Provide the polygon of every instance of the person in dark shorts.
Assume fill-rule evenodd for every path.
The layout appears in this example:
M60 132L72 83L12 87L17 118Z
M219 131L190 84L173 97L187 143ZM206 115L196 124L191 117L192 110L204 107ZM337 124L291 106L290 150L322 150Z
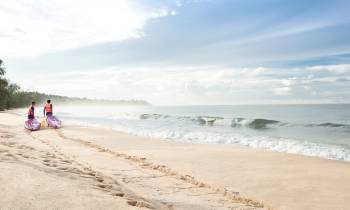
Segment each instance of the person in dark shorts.
M51 100L47 100L47 102L44 107L44 116L52 116L53 114L53 105L51 104Z
M28 119L33 119L36 117L34 116L35 110L35 104L37 103L33 102L32 102L28 110Z

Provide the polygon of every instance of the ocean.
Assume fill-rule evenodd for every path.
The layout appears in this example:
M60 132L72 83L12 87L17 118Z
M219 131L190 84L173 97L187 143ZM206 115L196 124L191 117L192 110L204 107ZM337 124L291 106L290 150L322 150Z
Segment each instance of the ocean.
M109 128L140 136L187 143L237 145L274 151L326 158L338 160L350 161L350 105L236 105L200 106L134 106L130 107L110 106L55 106L55 114L64 122Z

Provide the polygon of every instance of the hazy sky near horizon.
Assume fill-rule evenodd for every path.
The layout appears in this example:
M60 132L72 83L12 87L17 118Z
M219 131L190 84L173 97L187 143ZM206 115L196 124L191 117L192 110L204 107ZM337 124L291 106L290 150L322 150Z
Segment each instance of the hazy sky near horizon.
M344 0L260 0L85 0L16 0L12 1L0 0L0 58L4 60L9 78L26 90L34 90L51 94L95 98L126 99L143 99L155 104L229 104L282 103L350 103L350 1Z

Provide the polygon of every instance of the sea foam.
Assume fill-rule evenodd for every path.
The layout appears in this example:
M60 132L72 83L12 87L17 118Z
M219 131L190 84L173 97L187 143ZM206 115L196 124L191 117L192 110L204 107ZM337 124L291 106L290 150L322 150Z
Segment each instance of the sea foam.
M205 144L214 144L237 145L280 152L320 157L329 159L350 161L350 148L341 145L310 141L307 139L302 139L269 135L270 130L282 131L289 128L300 127L304 129L312 129L309 132L316 132L313 129L327 129L345 132L349 132L348 124L344 124L328 122L320 123L308 123L302 124L286 122L272 119L236 117L226 118L219 116L211 116L203 115L197 116L173 115L152 113L136 114L134 113L113 115L108 113L104 115L87 116L81 114L68 113L70 114L62 114L62 119L76 123L95 126L107 127L134 135L152 138L162 139L186 143Z

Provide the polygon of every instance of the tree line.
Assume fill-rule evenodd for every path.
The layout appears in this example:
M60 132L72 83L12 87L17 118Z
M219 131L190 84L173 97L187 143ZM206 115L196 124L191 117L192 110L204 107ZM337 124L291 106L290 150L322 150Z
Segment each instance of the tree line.
M72 105L76 104L97 105L151 105L147 102L142 100L98 100L90 99L86 98L70 97L55 95L50 95L37 92L33 91L24 91L16 84L11 82L5 77L6 71L3 60L0 59L0 111L12 108L19 108L28 106L33 101L40 103L44 103L48 99L52 100L57 104L72 104Z
M15 95L20 92L20 88L19 86L15 84L10 82L9 80L4 77L6 72L5 69L3 60L0 59L0 111L13 107L15 107L17 104Z

